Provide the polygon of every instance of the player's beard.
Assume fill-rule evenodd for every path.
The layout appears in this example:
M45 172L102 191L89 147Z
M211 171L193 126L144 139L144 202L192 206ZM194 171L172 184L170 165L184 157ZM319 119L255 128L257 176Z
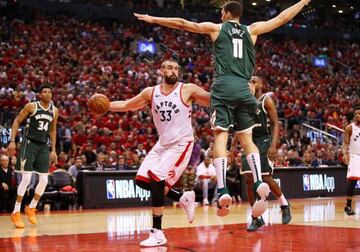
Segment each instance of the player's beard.
M165 83L169 85L173 85L177 83L178 79L178 78L177 76L173 74L174 75L168 76L164 76Z

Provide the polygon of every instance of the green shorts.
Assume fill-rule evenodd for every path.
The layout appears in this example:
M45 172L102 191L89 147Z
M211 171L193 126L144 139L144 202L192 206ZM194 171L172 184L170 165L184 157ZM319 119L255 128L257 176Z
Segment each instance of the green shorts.
M269 148L271 144L271 139L269 135L262 135L264 136L257 137L253 137L253 140L256 146L258 147L260 155L261 165L261 171L262 175L272 175L274 168L273 162L268 159L267 155L267 151ZM243 174L247 173L251 173L251 170L246 159L246 155L242 155L242 165L240 173Z
M258 117L256 113L257 109L257 102L255 97L250 92L248 85L248 80L234 76L226 75L228 76L217 77L211 88L211 101L210 108L212 129L228 130L230 127L234 127L235 131L240 132L245 132L250 130L256 126L260 126Z
M41 173L48 173L49 167L49 146L46 144L35 142L25 138L21 145L21 147L17 157L16 167L16 171L22 172L23 171L27 171Z

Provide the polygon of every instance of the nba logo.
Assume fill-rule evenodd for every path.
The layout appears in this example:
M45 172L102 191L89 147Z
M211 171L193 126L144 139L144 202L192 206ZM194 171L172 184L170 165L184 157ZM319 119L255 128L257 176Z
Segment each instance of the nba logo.
M107 199L115 199L115 184L114 180L108 180L106 181L107 195Z
M304 174L303 177L303 187L304 191L310 191L310 179L309 174Z

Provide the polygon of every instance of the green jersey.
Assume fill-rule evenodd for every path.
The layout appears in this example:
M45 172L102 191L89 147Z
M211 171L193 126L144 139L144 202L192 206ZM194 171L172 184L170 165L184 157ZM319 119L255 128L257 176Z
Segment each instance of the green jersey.
M265 108L265 102L266 96L264 93L257 101L257 114L261 124L261 126L253 128L253 135L254 137L258 137L266 135L269 135L270 137L270 132L268 126L268 119L267 112Z
M213 46L214 63L216 72L216 76L230 75L234 75L245 79L250 80L253 74L254 69L255 65L255 51L254 46L249 33L246 26L235 22L228 21L223 23L218 37Z
M55 107L51 103L48 109L43 108L40 104L40 102L35 102L35 110L33 114L28 118L26 128L27 128L25 137L36 142L43 143L47 143L49 135L51 123L55 116Z

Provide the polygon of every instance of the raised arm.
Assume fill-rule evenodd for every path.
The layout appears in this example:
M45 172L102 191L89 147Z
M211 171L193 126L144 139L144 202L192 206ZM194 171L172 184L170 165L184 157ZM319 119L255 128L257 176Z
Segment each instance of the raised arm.
M16 117L12 125L11 132L10 143L8 147L8 153L10 157L13 156L16 147L15 140L17 132L22 122L31 114L35 111L35 103L29 103L25 105L25 106Z
M345 129L344 139L343 144L343 162L346 164L348 164L349 160L348 151L349 147L350 139L352 132L352 127L350 123Z
M152 90L153 92L153 87L150 87L146 88L136 96L128 100L124 101L118 101L110 102L110 106L109 111L116 112L123 112L137 110L142 108L149 104L151 102Z
M200 23L192 22L182 18L170 18L158 17L147 15L142 14L134 13L135 17L139 20L150 23L156 24L167 27L186 31L195 33L208 34L213 40L214 41L216 39L218 34L220 30L220 24L210 23L212 22L204 22Z
M269 32L283 25L289 21L297 15L303 8L306 5L311 1L309 0L302 0L288 8L283 11L277 16L267 21L256 22L250 25L250 29L249 31L250 35L255 36L257 36L261 34Z
M269 148L267 153L270 160L274 162L276 158L276 147L279 140L279 123L278 116L275 104L271 97L267 96L266 95L265 102L265 108L267 112L270 119L270 123L272 140L270 148Z

